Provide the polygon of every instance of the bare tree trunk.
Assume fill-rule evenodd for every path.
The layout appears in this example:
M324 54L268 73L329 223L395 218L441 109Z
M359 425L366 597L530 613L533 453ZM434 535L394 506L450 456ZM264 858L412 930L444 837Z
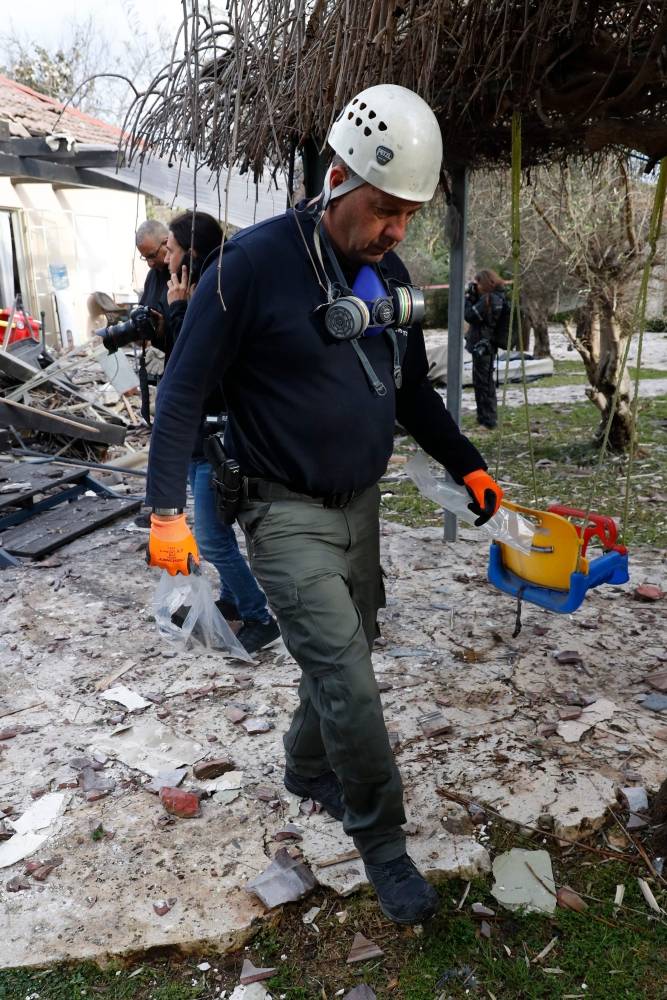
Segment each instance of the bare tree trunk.
M614 307L614 302L606 297L594 300L591 296L587 305L577 311L577 324L574 344L582 357L590 384L587 395L601 413L600 424L596 433L596 440L601 441L607 424L610 408L619 382L621 358L621 333ZM629 377L626 370L621 381L609 438L609 449L621 453L629 448L634 431L631 407L631 389Z
M533 318L534 341L533 354L534 358L545 358L551 356L548 326L548 318L546 312L542 312L540 316Z
M534 340L532 353L535 358L551 357L548 329L548 313L542 303L532 298L528 298L523 302L521 311L524 348L529 353L529 333L532 328Z

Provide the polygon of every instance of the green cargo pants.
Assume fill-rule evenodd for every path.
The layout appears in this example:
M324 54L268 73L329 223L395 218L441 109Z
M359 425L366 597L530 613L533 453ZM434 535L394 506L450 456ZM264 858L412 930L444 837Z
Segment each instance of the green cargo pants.
M376 616L382 593L379 557L379 490L373 486L340 510L297 499L246 502L238 518L246 536L251 566L279 622L285 645L302 669L298 707L284 741L287 765L303 777L314 777L332 769L343 786L345 805L344 828L367 863L380 863L399 857L405 850L402 784L389 743L370 653L376 632Z

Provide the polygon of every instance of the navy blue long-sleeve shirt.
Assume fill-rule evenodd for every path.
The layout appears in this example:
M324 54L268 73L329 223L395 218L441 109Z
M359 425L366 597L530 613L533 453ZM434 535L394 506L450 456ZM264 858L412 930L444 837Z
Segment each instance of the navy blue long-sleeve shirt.
M422 330L416 325L409 332L402 365L402 389L394 389L392 345L385 334L358 341L388 392L382 397L373 392L352 343L333 341L325 331L322 306L327 300L305 246L314 258L313 239L314 221L306 211L290 211L241 232L225 244L220 282L224 306L219 297L217 267L209 267L200 277L159 391L149 459L147 503L155 507L185 506L187 467L197 433L203 402L220 379L230 414L225 442L228 453L237 458L245 475L266 479L315 496L363 489L376 483L384 473L392 452L395 421L399 421L427 452L444 465L459 483L468 472L487 467L477 449L463 436L427 378L428 367ZM386 275L406 282L408 273L396 254L386 254L381 266Z

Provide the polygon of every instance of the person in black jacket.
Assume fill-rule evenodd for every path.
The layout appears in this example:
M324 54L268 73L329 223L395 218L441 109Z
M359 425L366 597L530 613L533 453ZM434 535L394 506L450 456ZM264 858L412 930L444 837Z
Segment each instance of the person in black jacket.
M202 420L189 465L188 477L194 500L194 532L198 547L204 558L215 566L220 578L220 597L216 604L226 620L243 622L236 637L251 655L277 640L280 634L277 624L268 611L266 599L240 550L233 527L222 523L217 515L212 482L212 468L204 453L204 417L209 416L218 417L227 411L221 386L217 384L204 402ZM170 273L167 291L169 326L174 344L178 339L187 310L189 300L203 271L216 265L223 236L218 220L203 212L185 212L170 221L166 245L166 263Z
M211 266L201 275L162 386L151 445L147 498L153 509L149 564L185 574L197 550L183 513L186 474L203 399L221 378L229 411L224 446L244 476L236 515L246 535L251 565L278 620L286 646L301 668L298 707L284 741L286 790L321 803L354 840L384 913L397 923L418 924L436 912L440 899L406 853L402 784L388 738L371 657L382 590L379 556L379 483L391 455L396 420L469 491L480 524L496 513L502 494L474 445L462 434L429 381L423 331L414 318L419 299L395 250L417 210L432 198L440 178L442 139L434 113L416 93L387 83L356 94L337 118L327 139L335 155L320 198L242 231L225 243L220 274Z
M505 283L494 270L484 269L476 273L474 281L468 285L465 295L465 319L470 325L466 337L466 346L472 355L473 380L478 424L485 429L494 429L497 424L497 401L495 371L498 348L506 348L509 320L509 308L505 292Z

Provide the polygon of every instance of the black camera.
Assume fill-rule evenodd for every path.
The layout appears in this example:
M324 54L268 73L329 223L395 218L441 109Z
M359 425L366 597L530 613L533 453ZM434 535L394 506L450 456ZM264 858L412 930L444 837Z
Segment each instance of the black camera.
M474 357L480 358L491 355L494 352L490 341L486 338L482 338L472 347L471 352Z
M465 292L466 297L472 300L476 300L479 296L479 292L477 284L475 281L471 281L466 285Z
M157 319L148 307L140 305L132 309L127 320L109 326L95 332L102 337L102 342L108 353L114 353L119 349L131 343L139 341L150 340L157 331Z

